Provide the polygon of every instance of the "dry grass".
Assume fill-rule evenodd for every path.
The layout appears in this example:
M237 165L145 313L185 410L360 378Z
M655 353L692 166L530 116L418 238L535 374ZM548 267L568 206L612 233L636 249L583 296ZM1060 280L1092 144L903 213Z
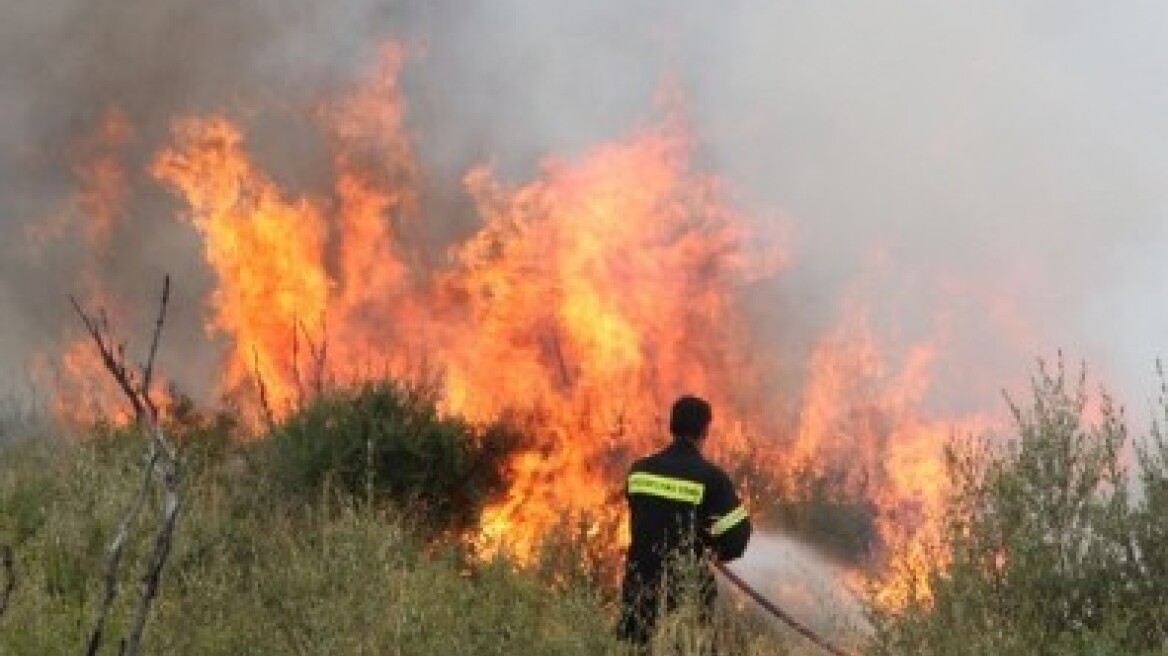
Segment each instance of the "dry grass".
M411 528L416 524L389 507L375 507L323 493L312 502L285 500L247 458L231 454L193 469L185 491L187 501L158 602L146 630L144 650L147 654L262 656L458 654L620 654L627 650L612 637L613 611L605 590L590 585L551 588L534 573L519 571L504 561L470 567L458 548L443 549L421 542ZM0 461L0 543L13 544L20 581L7 613L0 620L0 654L8 656L80 654L100 598L103 553L128 500L133 497L141 465L140 442L114 435L71 444L36 439L6 448ZM653 655L697 656L714 640L728 648L722 654L791 654L773 631L741 612L725 611L710 630L696 631L684 614L665 620ZM101 653L114 654L130 612L149 545L145 534L128 544L120 597L111 617L112 636Z

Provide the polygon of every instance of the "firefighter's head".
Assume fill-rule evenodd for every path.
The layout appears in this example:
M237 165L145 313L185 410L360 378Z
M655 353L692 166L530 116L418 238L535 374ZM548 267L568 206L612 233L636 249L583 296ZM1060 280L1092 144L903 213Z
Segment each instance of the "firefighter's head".
M673 405L670 418L670 431L675 439L685 439L700 445L707 437L712 419L712 412L710 404L702 398L687 395L677 399Z

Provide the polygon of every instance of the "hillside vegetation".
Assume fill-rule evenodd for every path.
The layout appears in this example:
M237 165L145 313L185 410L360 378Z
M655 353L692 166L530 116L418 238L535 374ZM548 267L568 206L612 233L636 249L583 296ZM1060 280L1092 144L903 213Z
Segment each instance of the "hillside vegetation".
M382 654L620 654L624 648L613 636L612 593L582 572L565 572L572 540L551 540L546 564L522 571L504 560L478 562L452 537L499 488L501 459L519 438L505 425L478 427L437 415L427 394L385 381L328 394L272 430L266 440L240 442L230 439L236 427L229 416L204 416L181 404L168 427L187 453L182 521L144 641L145 654L282 656ZM132 431L98 425L78 440L38 438L20 441L0 450L0 543L14 546L18 584L0 624L0 655L9 656L81 655L104 591L105 551L141 482L143 440ZM147 508L127 549L110 634L100 654L118 654L117 639L132 612L158 509ZM728 610L716 625L717 640L741 654L795 653L750 618ZM715 636L680 620L667 625L655 654L695 654Z
M917 587L905 609L875 609L873 654L1040 656L1084 655L1103 656L1168 654L1168 432L1168 386L1163 390L1158 404L1160 415L1147 434L1131 440L1125 415L1106 394L1089 395L1085 375L1068 376L1061 363L1054 370L1043 366L1033 380L1032 398L1010 404L1016 431L1004 446L960 439L948 448L948 469L953 488L946 512L943 537L933 563L917 572Z
M185 464L181 524L146 631L144 653L185 655L514 654L620 654L628 651L612 637L614 591L569 528L549 538L542 562L530 568L473 559L460 539L482 506L501 493L507 456L524 443L521 431L505 422L481 427L439 414L426 391L384 381L326 393L255 440L241 440L231 414L205 415L185 401L173 406L167 430L182 447ZM1061 369L1036 375L1032 397L1012 405L1016 426L1009 441L989 443L958 436L947 453L953 488L937 560L916 572L917 591L903 608L872 606L870 655L1168 655L1168 401L1149 435L1131 441L1125 418L1106 398L1091 406L1083 379L1069 379ZM132 430L97 424L78 438L12 439L28 425L15 419L4 422L6 444L0 447L0 545L12 546L17 584L0 622L0 655L82 654L105 589L106 549L141 484L144 440ZM696 630L687 610L663 624L653 655L697 656L715 642L723 654L808 654L821 653L729 603L709 630ZM133 611L160 501L151 497L127 549L104 655L113 655ZM850 519L857 506L818 492L801 501L779 498L775 510L806 519L833 512L839 525L864 527L866 519Z

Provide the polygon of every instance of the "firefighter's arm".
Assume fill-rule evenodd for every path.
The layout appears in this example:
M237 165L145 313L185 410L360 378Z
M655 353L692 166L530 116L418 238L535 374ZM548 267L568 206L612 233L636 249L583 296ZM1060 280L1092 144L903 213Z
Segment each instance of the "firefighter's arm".
M711 503L711 514L709 532L715 553L720 561L725 562L740 558L744 553L752 531L752 526L746 510L739 499L728 477L721 475L715 483Z

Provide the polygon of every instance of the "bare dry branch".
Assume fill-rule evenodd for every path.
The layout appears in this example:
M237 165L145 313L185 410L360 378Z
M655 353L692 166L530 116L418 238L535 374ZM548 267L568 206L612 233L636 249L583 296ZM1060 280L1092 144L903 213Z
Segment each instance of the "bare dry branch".
M266 382L259 368L259 360L258 351L253 351L253 357L255 362L254 371L254 376L259 394L260 408L266 425L270 431L276 426L275 415L268 395Z
M147 503L153 484L161 484L164 490L164 500L161 519L155 535L154 548L147 571L143 578L137 608L128 638L122 641L121 654L138 654L146 619L156 597L162 570L169 554L179 511L181 466L176 452L169 443L160 424L159 412L151 397L150 390L156 357L169 299L170 280L168 275L164 283L158 316L155 325L148 357L137 374L127 366L124 343L114 341L106 314L102 310L96 315L88 314L72 296L71 301L98 349L103 363L133 407L137 424L150 436L141 488L123 518L107 552L103 597L85 652L86 656L95 656L102 644L110 611L117 596L119 573L123 554L131 532Z
M315 391L317 397L323 396L326 384L327 361L329 346L327 330L322 335L319 354L314 364Z
M5 583L3 588L0 592L0 616L3 616L7 609L17 584L17 577L15 563L15 557L12 548L8 545L0 545L0 566L2 566L5 572Z
M166 275L164 281L159 310L155 325L150 349L147 361L143 367L143 378L141 388L141 393L144 403L150 411L154 419L157 419L157 408L151 399L151 386L155 360L165 319L170 293L170 276Z
M302 377L299 368L299 338L300 332L298 328L299 322L298 320L292 331L292 373L296 389L297 401L297 408L302 410L305 406L305 395Z
M297 322L308 345L312 368L312 375L311 382L314 396L319 397L323 394L325 381L325 374L327 362L328 345L327 336L327 327L322 332L322 338L319 345L313 340L307 328L302 322Z
M161 453L157 446L152 443L139 492L130 510L124 515L113 540L107 550L106 566L104 580L104 593L97 617L87 645L86 656L95 656L103 640L108 616L117 595L119 570L123 553L132 528L136 523L148 499L155 468Z
M144 408L132 382L132 373L127 370L124 363L124 345L111 343L108 333L108 321L103 310L97 317L93 317L85 311L75 297L71 296L69 298L75 310L81 319L99 351L104 365L114 378L131 404L136 417L141 417L144 413Z
M138 605L133 620L128 639L123 643L122 656L137 656L140 651L141 640L149 612L157 595L162 571L169 555L180 508L179 471L174 460L166 462L162 482L165 489L162 517L159 527L155 534L154 545L146 573L142 578ZM163 436L156 434L156 441L161 440ZM156 426L155 430L161 434L161 429Z
M553 327L549 332L551 346L556 360L561 378L561 382L564 389L570 389L572 386L572 381L559 337L559 331Z

